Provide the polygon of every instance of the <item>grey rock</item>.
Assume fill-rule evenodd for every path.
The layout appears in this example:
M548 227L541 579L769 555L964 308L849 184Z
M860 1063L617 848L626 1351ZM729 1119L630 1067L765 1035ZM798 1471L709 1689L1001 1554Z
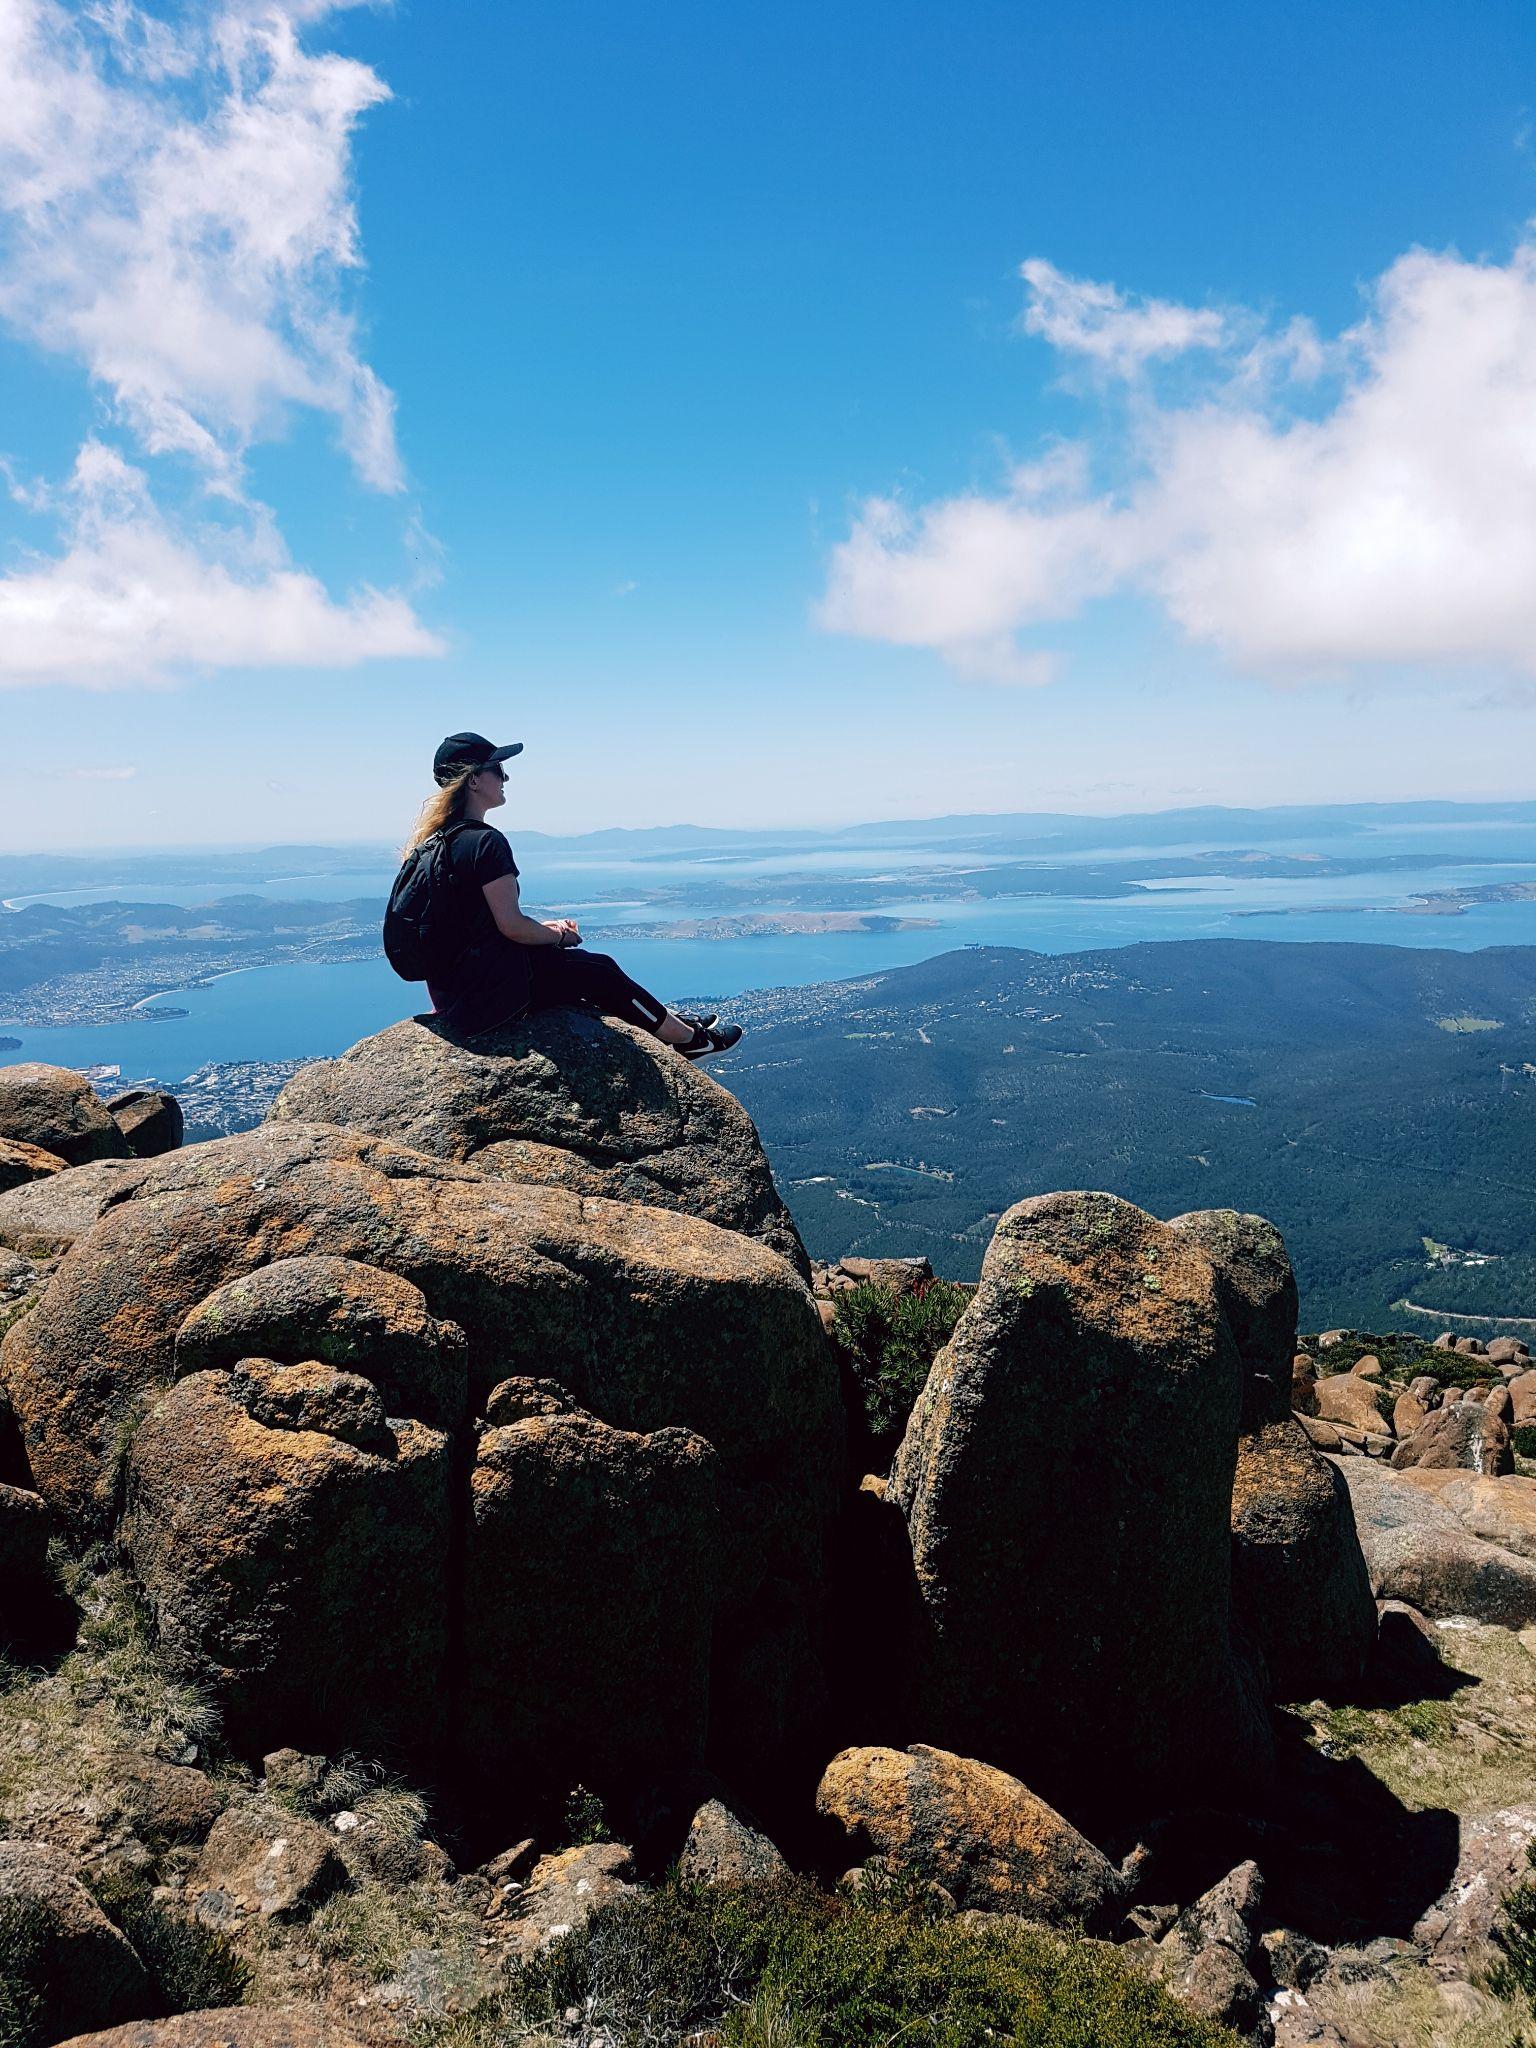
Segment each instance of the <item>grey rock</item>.
M769 1880L788 1874L789 1866L772 1841L717 1797L702 1804L694 1816L678 1863L679 1872L685 1879L712 1884Z
M182 1144L184 1123L181 1107L175 1096L163 1090L138 1088L122 1092L107 1099L104 1106L123 1136L128 1152L135 1157L148 1158L174 1150Z
M315 1822L262 1798L228 1808L215 1822L188 1882L196 1917L216 1926L230 1924L231 1912L263 1918L292 1919L302 1917L348 1883L346 1871L328 1833Z
M0 1244L30 1259L47 1258L66 1251L95 1224L108 1207L136 1187L147 1169L146 1163L122 1159L102 1159L12 1187L0 1195Z
M1536 1563L1469 1534L1453 1511L1428 1491L1373 1460L1340 1460L1336 1464L1349 1487L1360 1541L1376 1598L1401 1600L1432 1618L1462 1615L1515 1629L1536 1622Z

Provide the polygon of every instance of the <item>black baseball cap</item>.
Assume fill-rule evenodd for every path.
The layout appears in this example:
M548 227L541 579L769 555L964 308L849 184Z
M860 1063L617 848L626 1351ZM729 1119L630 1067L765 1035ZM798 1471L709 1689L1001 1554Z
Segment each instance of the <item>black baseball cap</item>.
M446 737L435 752L433 768L434 779L444 786L468 769L479 770L517 755L524 749L522 741L498 747L481 735L471 732L461 732Z

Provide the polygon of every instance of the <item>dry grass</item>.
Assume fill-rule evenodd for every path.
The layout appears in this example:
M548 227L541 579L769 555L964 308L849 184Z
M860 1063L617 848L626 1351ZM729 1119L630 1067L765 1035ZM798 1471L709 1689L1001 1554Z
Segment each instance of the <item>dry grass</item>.
M1467 1986L1443 1987L1425 1966L1411 1964L1398 1967L1391 1977L1375 1977L1362 1983L1307 1994L1312 2008L1362 2048L1523 2048L1533 2038L1529 2031L1534 2016L1523 2000L1512 2005L1475 1993L1467 2000Z
M1442 1625L1436 1633L1443 1660L1472 1680L1447 1700L1423 1700L1392 1708L1307 1709L1316 1741L1330 1754L1356 1756L1405 1804L1417 1810L1442 1806L1466 1817L1529 1800L1536 1777L1536 1630L1521 1634L1479 1624Z

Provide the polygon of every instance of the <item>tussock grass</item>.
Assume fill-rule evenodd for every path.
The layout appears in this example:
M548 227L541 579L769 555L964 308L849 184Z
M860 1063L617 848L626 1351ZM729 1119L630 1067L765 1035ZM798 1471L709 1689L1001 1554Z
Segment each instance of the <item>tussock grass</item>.
M0 1829L21 1824L41 1805L63 1808L103 1795L113 1784L116 1757L126 1748L179 1760L190 1753L205 1761L218 1742L218 1715L202 1691L172 1676L153 1645L145 1617L126 1574L115 1566L98 1572L56 1550L54 1561L61 1581L80 1609L76 1644L49 1673L0 1662Z
M1390 1975L1308 1993L1309 2004L1359 2048L1531 2048L1535 2042L1532 2007L1520 1993L1489 2008L1463 2015L1448 1999L1429 1968L1411 1963L1398 1965Z
M887 2048L899 2039L932 2048L1109 2048L1235 2048L1235 2035L1189 2013L1105 1946L1013 1923L978 1932L928 1912L821 1890L803 1879L711 1888L678 1884L612 1903L520 1970L505 1993L431 2034L432 2048L485 2048L560 2034L562 2016L573 2007L582 2015L581 2039L607 2032L623 2048L701 2041L727 2048Z

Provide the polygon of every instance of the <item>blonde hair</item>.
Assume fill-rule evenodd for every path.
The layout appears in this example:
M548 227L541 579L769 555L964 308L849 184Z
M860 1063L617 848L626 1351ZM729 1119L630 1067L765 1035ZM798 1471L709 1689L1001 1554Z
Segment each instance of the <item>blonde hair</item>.
M436 790L422 805L411 833L401 852L402 860L434 834L458 820L463 813L468 785L479 770L472 767L466 769L446 785Z

